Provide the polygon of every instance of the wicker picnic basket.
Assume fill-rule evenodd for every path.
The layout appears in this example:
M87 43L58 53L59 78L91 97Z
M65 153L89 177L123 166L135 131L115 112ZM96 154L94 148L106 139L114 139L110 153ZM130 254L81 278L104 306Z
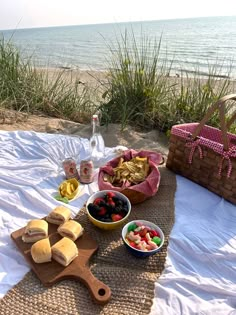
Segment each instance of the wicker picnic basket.
M191 123L172 126L171 132L169 150L166 166L173 171L205 187L211 191L221 196L236 205L236 135L228 132L229 128L236 118L235 102L231 102L236 100L236 94L231 94L223 97L211 106L200 123ZM219 110L220 124L220 129L214 128L205 124L217 109ZM232 101L227 105L230 105L231 118L227 121L225 116L226 110L226 101Z

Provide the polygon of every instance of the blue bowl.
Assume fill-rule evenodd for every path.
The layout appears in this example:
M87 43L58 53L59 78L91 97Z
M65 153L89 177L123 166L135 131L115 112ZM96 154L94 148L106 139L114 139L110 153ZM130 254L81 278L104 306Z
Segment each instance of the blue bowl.
M134 220L129 222L123 227L122 232L122 239L124 243L124 244L130 253L137 257L142 258L148 257L155 254L159 252L162 247L164 243L164 234L162 230L155 224L149 221L143 220ZM154 230L155 230L159 233L161 240L161 242L158 248L149 251L145 251L137 249L129 245L130 244L126 241L126 237L128 230L128 226L132 224L132 223L136 223L141 224L145 226L147 226Z

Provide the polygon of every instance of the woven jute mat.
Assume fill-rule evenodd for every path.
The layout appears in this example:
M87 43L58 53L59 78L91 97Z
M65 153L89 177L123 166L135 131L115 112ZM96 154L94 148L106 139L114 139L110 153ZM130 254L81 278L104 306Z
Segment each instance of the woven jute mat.
M29 314L36 315L67 315L78 314L82 315L86 314L91 315L102 314L111 315L140 315L149 314L151 308L154 295L154 285L164 268L167 250L168 238L174 223L174 198L176 187L176 182L175 175L164 167L160 167L161 177L161 181L159 189L155 196L138 205L133 206L129 220L145 219L153 222L160 226L165 235L165 243L161 251L157 254L145 259L135 257L130 254L122 243L121 234L121 228L111 231L103 231L94 227L89 221L83 208L77 216L87 232L99 243L99 249L92 257L90 261L91 272L100 280L110 287L112 295L110 301L104 306L95 304L92 300L89 291L82 283L72 280L68 280L62 281L49 288L45 288L40 282L33 272L29 272L19 283L10 290L0 302L0 315L25 315Z

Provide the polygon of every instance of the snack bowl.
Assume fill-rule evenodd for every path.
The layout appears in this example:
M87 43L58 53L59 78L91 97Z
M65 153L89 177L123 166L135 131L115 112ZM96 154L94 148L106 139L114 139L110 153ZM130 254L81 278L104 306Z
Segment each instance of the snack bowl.
M67 180L66 180L62 182L59 186L58 190L61 197L65 197L70 200L74 198L77 194L79 190L79 185L80 185L79 181L74 178L72 178Z
M145 258L155 254L158 253L161 249L164 243L165 237L164 239L164 234L160 227L153 223L149 221L143 220L134 220L129 222L123 227L122 232L122 239L124 244L130 253L137 257L141 258ZM134 233L128 237L137 239L139 235L139 232L137 232L137 228L141 228L140 232L141 231L145 231L144 230L145 227L147 229L147 233L141 237L147 239L147 234L148 232L152 242L154 242L154 237L160 238L158 239L160 240L155 239L155 243L156 241L158 243L157 248L153 249L139 249L137 248L138 244L135 243L135 241L136 240L132 241L127 238L129 232L133 231ZM146 245L149 247L153 247L150 244L150 246ZM138 246L141 247L141 244Z
M130 214L131 210L131 204L128 198L123 194L119 192L110 190L102 190L97 192L90 196L86 204L86 209L89 220L97 227L104 230L112 230L117 228L124 224Z
M129 199L132 205L140 203L155 195L159 187L161 176L158 166L162 164L164 160L161 154L153 151L136 151L131 149L124 151L124 154L111 160L105 165L99 169L98 180L98 186L100 190L112 190L121 192Z

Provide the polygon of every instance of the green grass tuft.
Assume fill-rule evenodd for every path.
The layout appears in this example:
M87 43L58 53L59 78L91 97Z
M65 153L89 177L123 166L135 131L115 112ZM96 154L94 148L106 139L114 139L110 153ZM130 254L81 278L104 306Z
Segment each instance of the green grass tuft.
M10 42L6 42L3 37L0 41L0 106L19 111L26 111L29 113L43 113L50 116L82 122L87 122L94 110L95 105L91 98L91 94L88 87L79 85L79 79L72 81L65 77L65 70L61 70L54 75L52 79L47 71L40 71L34 67L30 58L26 62L21 59L19 51Z
M129 34L126 32L112 45L108 45L111 53L111 57L108 61L108 81L104 86L105 93L100 108L103 114L103 121L106 123L112 122L121 124L123 130L128 124L145 129L150 129L155 128L168 133L171 127L175 124L200 121L203 117L207 109L217 100L224 95L230 93L230 81L227 76L219 80L221 73L219 64L215 67L209 67L209 74L207 79L203 79L200 72L197 68L193 71L193 75L190 79L187 72L182 74L179 78L169 77L172 72L172 61L168 64L160 58L161 39L154 42L142 35L138 45L134 33ZM216 113L211 119L209 123L214 126L219 126L219 119Z

